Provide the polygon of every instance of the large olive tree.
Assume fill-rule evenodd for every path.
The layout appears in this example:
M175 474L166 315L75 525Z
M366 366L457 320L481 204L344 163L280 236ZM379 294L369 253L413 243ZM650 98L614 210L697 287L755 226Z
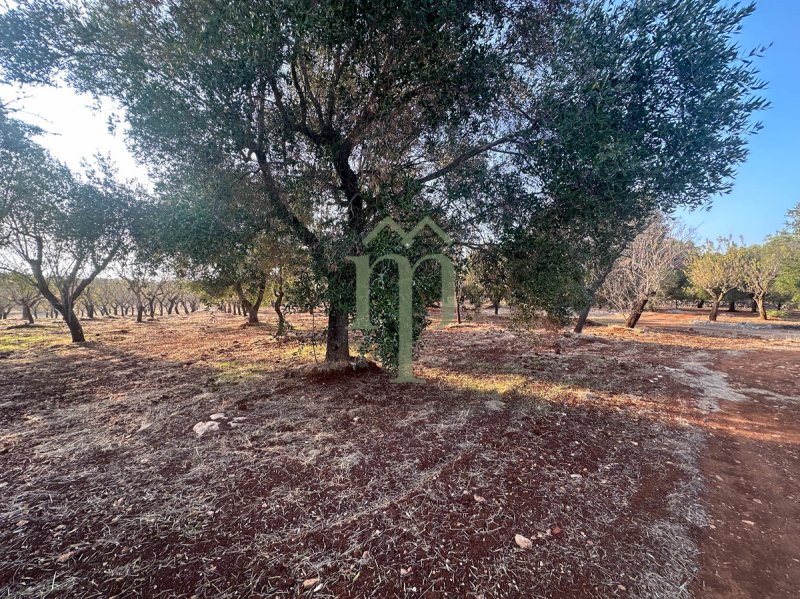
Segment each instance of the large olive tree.
M3 199L3 209L0 213L0 268L24 278L61 315L68 326L74 342L83 342L85 338L81 324L75 312L76 302L96 278L119 254L128 238L127 234L138 202L137 193L117 182L110 165L101 162L98 170L89 170L83 178L77 178L66 168L30 139L32 131L0 110L0 151L3 175L0 181L0 195Z
M489 220L502 221L495 229L518 241L535 227L535 244L558 238L582 250L565 258L580 262L595 250L623 246L652 208L697 203L723 188L734 164L742 159L750 113L762 104L750 95L758 86L753 67L743 62L732 37L751 8L717 6L716 0L562 0L440 0L425 3L409 0L222 2L215 0L80 0L69 4L24 0L0 18L0 62L7 78L26 83L51 83L61 77L80 90L115 98L126 111L135 152L166 178L194 163L222 162L257 183L267 219L279 221L311 257L315 271L325 279L329 317L326 360L349 358L348 321L353 305L353 272L344 257L366 253L361 240L383 216L392 215L408 227L421 214L432 213L452 224L458 238L477 231ZM564 260L563 251L534 253L551 264ZM510 252L509 268L516 266L530 251ZM589 249L576 243L593 236ZM600 261L598 272L614 259Z

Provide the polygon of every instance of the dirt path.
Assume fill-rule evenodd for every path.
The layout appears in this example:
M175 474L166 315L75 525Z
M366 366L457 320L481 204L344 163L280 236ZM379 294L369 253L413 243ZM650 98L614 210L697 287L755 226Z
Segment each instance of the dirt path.
M693 312L686 314L645 314L639 331L600 327L592 330L601 337L651 348L640 356L649 354L667 368L671 379L689 387L688 392L672 395L685 397L691 407L686 417L706 434L700 463L704 479L703 503L707 511L708 526L698 528L699 570L691 585L692 596L702 599L775 599L800 597L800 349L797 322L761 323L743 314L726 315L721 323L705 323ZM654 372L656 367L650 363L646 371ZM616 346L618 356L624 349Z
M800 375L800 352L759 350L757 357L752 350L741 355L720 357L714 361L714 368L726 374L732 386L748 397L747 401L725 401L720 403L720 410L709 415L707 421L709 429L702 465L707 482L706 501L709 507L711 527L703 531L706 538L700 540L701 571L694 585L695 596L712 599L763 598L792 598L800 596Z

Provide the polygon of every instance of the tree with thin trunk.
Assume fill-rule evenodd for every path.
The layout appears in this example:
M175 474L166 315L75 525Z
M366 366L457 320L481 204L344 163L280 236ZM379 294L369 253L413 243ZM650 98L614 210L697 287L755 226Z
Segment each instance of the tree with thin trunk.
M135 309L136 323L143 323L147 304L148 286L152 285L150 278L151 274L147 266L132 260L131 263L120 269L119 276L125 282L128 291L132 299L131 303L132 309Z
M744 291L751 293L761 319L768 320L765 304L765 299L768 293L772 290L780 272L781 266L779 256L767 245L758 245L745 248L741 262L741 286Z
M495 316L499 313L500 304L508 297L508 282L507 259L495 248L487 246L478 249L470 255L469 268L472 275L483 291L485 296L491 303Z
M672 272L681 266L686 254L686 244L681 231L677 230L665 217L658 215L651 223L625 250L606 279L600 293L611 305L626 315L625 327L630 328L635 327L646 307L664 288Z
M8 291L10 299L21 308L22 318L30 324L34 324L34 316L37 304L41 301L42 295L37 288L25 277L15 273L9 276L7 280L8 284Z
M85 342L84 332L75 310L77 301L96 278L120 252L126 240L137 196L136 192L118 183L112 166L99 158L97 169L88 169L84 177L79 180L63 165L54 160L45 150L30 140L31 131L16 123L0 110L1 151L19 163L19 168L3 181L3 187L0 191L6 205L0 226L0 267L26 279L63 318L69 328L73 342Z
M720 305L726 294L740 284L742 271L742 250L730 239L722 238L715 244L709 241L703 249L689 260L687 271L687 275L692 284L706 293L712 301L711 311L709 315L709 321L716 321Z

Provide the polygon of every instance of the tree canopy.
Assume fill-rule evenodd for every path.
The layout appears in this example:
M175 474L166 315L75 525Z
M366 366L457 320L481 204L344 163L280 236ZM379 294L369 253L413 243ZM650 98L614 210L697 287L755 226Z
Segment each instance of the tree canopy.
M386 215L410 228L423 214L437 219L462 243L473 243L484 233L501 246L517 304L568 316L586 305L618 255L656 209L705 205L713 195L727 190L736 165L745 157L747 136L759 127L750 116L764 106L752 53L741 53L734 38L753 5L720 6L715 0L525 1L482 0L311 2L300 0L262 2L81 0L70 4L23 0L0 17L0 62L5 80L46 85L63 79L76 89L119 101L129 122L131 146L157 179L168 182L199 169L215 169L246 181L250 194L245 209L265 233L276 222L289 233L325 284L329 309L327 360L349 358L347 327L353 308L353 272L344 257L364 254L363 237ZM375 310L380 322L394 321ZM375 299L390 311L392 302Z

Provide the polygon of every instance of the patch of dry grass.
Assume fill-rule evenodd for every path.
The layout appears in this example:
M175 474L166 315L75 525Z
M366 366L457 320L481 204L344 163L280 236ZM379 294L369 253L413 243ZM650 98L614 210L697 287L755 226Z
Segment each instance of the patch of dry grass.
M680 383L628 371L620 365L638 351L621 338L602 348L541 332L522 335L488 322L426 333L418 374L429 379L427 386L398 386L370 370L325 377L297 365L315 363L303 335L309 331L308 317L292 316L296 336L275 340L271 326L240 328L240 320L224 315L199 314L137 325L119 320L87 323L87 330L101 335L85 347L36 348L10 356L0 388L1 422L0 591L14 596L59 597L298 596L306 579L319 578L312 588L316 597L462 596L467 597L606 596L682 597L698 565L692 533L705 525L697 459L704 437L682 417L686 409L674 396ZM191 427L218 412L246 419L198 438ZM533 548L523 551L514 542L515 533L532 538ZM654 349L663 360L672 355L660 342Z

